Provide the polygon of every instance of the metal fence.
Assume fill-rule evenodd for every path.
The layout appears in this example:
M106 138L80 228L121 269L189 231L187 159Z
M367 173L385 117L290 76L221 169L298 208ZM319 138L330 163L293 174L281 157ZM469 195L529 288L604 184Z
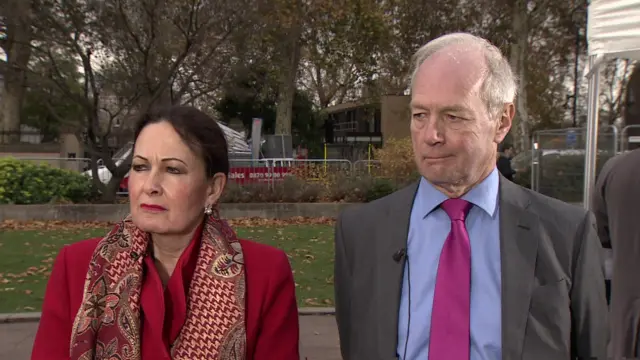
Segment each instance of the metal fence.
M297 176L303 178L308 181L321 181L331 174L351 172L353 165L349 160L337 159L261 159L256 161L250 160L231 160L230 164L229 181L240 185L259 182L275 183L282 180L288 176Z
M381 162L377 160L359 160L354 162L352 168L353 173L357 175L361 175L378 176L381 171Z
M513 161L515 170L520 170L520 179L525 178L531 184L524 184L541 193L567 201L582 201L584 178L584 163L586 135L586 128L570 128L564 129L535 131L532 138L532 150L517 155ZM292 175L307 181L322 181L328 177L336 174L378 177L382 176L380 160L361 160L353 162L342 159L279 159L239 160L230 160L229 183L240 185L262 183L275 184ZM640 136L630 140L628 134L631 129L640 129L640 125L630 125L619 131L613 125L599 130L596 171L600 169L607 159L622 151L627 151L630 142L640 142ZM18 159L47 164L57 168L71 170L91 177L91 160L87 158L67 158L20 155ZM98 176L101 182L108 183L111 179L111 174L104 165L98 164Z
M584 185L584 171L586 132L586 128L571 128L567 129L547 130L536 131L533 135L531 153L520 156L530 156L530 187L537 192L566 201L573 202L582 201ZM610 126L599 130L596 168L598 172L607 159L618 153L620 149L620 134L615 126Z
M634 125L629 125L624 127L621 132L620 140L620 151L623 152L628 150L629 148L629 144L632 143L640 143L640 136L629 136L629 131L638 130L640 130L640 125L632 124Z
M296 176L310 182L324 180L331 176L339 174L350 175L354 173L354 163L348 160L340 159L310 159L306 160L294 159L261 159L256 161L250 160L230 160L230 168L228 182L240 185L261 183L274 184L280 182L289 176ZM67 158L35 156L22 156L10 156L16 159L41 164L45 164L57 168L69 170L83 174L88 177L92 177L91 159L85 158ZM111 172L100 162L97 167L98 177L102 183L108 183L112 178ZM126 188L126 176L121 185Z

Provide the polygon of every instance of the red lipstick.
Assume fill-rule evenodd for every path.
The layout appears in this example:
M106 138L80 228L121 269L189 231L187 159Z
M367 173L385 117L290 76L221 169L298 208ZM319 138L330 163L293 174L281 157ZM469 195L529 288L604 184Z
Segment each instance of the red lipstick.
M147 204L141 204L140 207L145 210L157 212L166 211L167 209L159 205Z

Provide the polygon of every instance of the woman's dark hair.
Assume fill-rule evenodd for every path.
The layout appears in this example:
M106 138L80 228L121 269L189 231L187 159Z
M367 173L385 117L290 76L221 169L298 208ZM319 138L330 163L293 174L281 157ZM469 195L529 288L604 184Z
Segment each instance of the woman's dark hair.
M223 131L215 120L203 112L193 107L187 106L172 106L153 109L142 115L135 126L134 141L135 142L143 129L148 125L165 121L171 124L172 126L182 139L193 151L202 156L205 164L206 173L209 178L218 173L223 173L228 177L229 167L228 148L226 139Z

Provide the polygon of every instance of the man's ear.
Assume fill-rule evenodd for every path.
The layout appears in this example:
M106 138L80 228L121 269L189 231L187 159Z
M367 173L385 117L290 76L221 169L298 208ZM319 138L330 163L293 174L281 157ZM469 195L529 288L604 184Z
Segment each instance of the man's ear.
M498 120L498 124L496 130L494 141L497 143L501 143L504 139L510 130L512 126L514 116L516 111L515 106L512 102L505 104Z

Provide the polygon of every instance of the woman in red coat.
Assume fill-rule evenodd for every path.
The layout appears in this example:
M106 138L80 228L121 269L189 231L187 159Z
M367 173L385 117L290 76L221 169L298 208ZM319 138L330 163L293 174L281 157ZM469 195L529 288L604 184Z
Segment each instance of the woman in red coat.
M173 107L143 115L136 128L134 151L129 179L130 215L114 227L106 237L83 241L64 247L57 258L47 287L41 319L32 354L34 360L127 359L136 360L195 359L298 360L299 332L294 283L288 257L280 250L237 238L233 230L217 215L216 204L224 189L229 168L227 146L223 132L213 119L192 107Z

